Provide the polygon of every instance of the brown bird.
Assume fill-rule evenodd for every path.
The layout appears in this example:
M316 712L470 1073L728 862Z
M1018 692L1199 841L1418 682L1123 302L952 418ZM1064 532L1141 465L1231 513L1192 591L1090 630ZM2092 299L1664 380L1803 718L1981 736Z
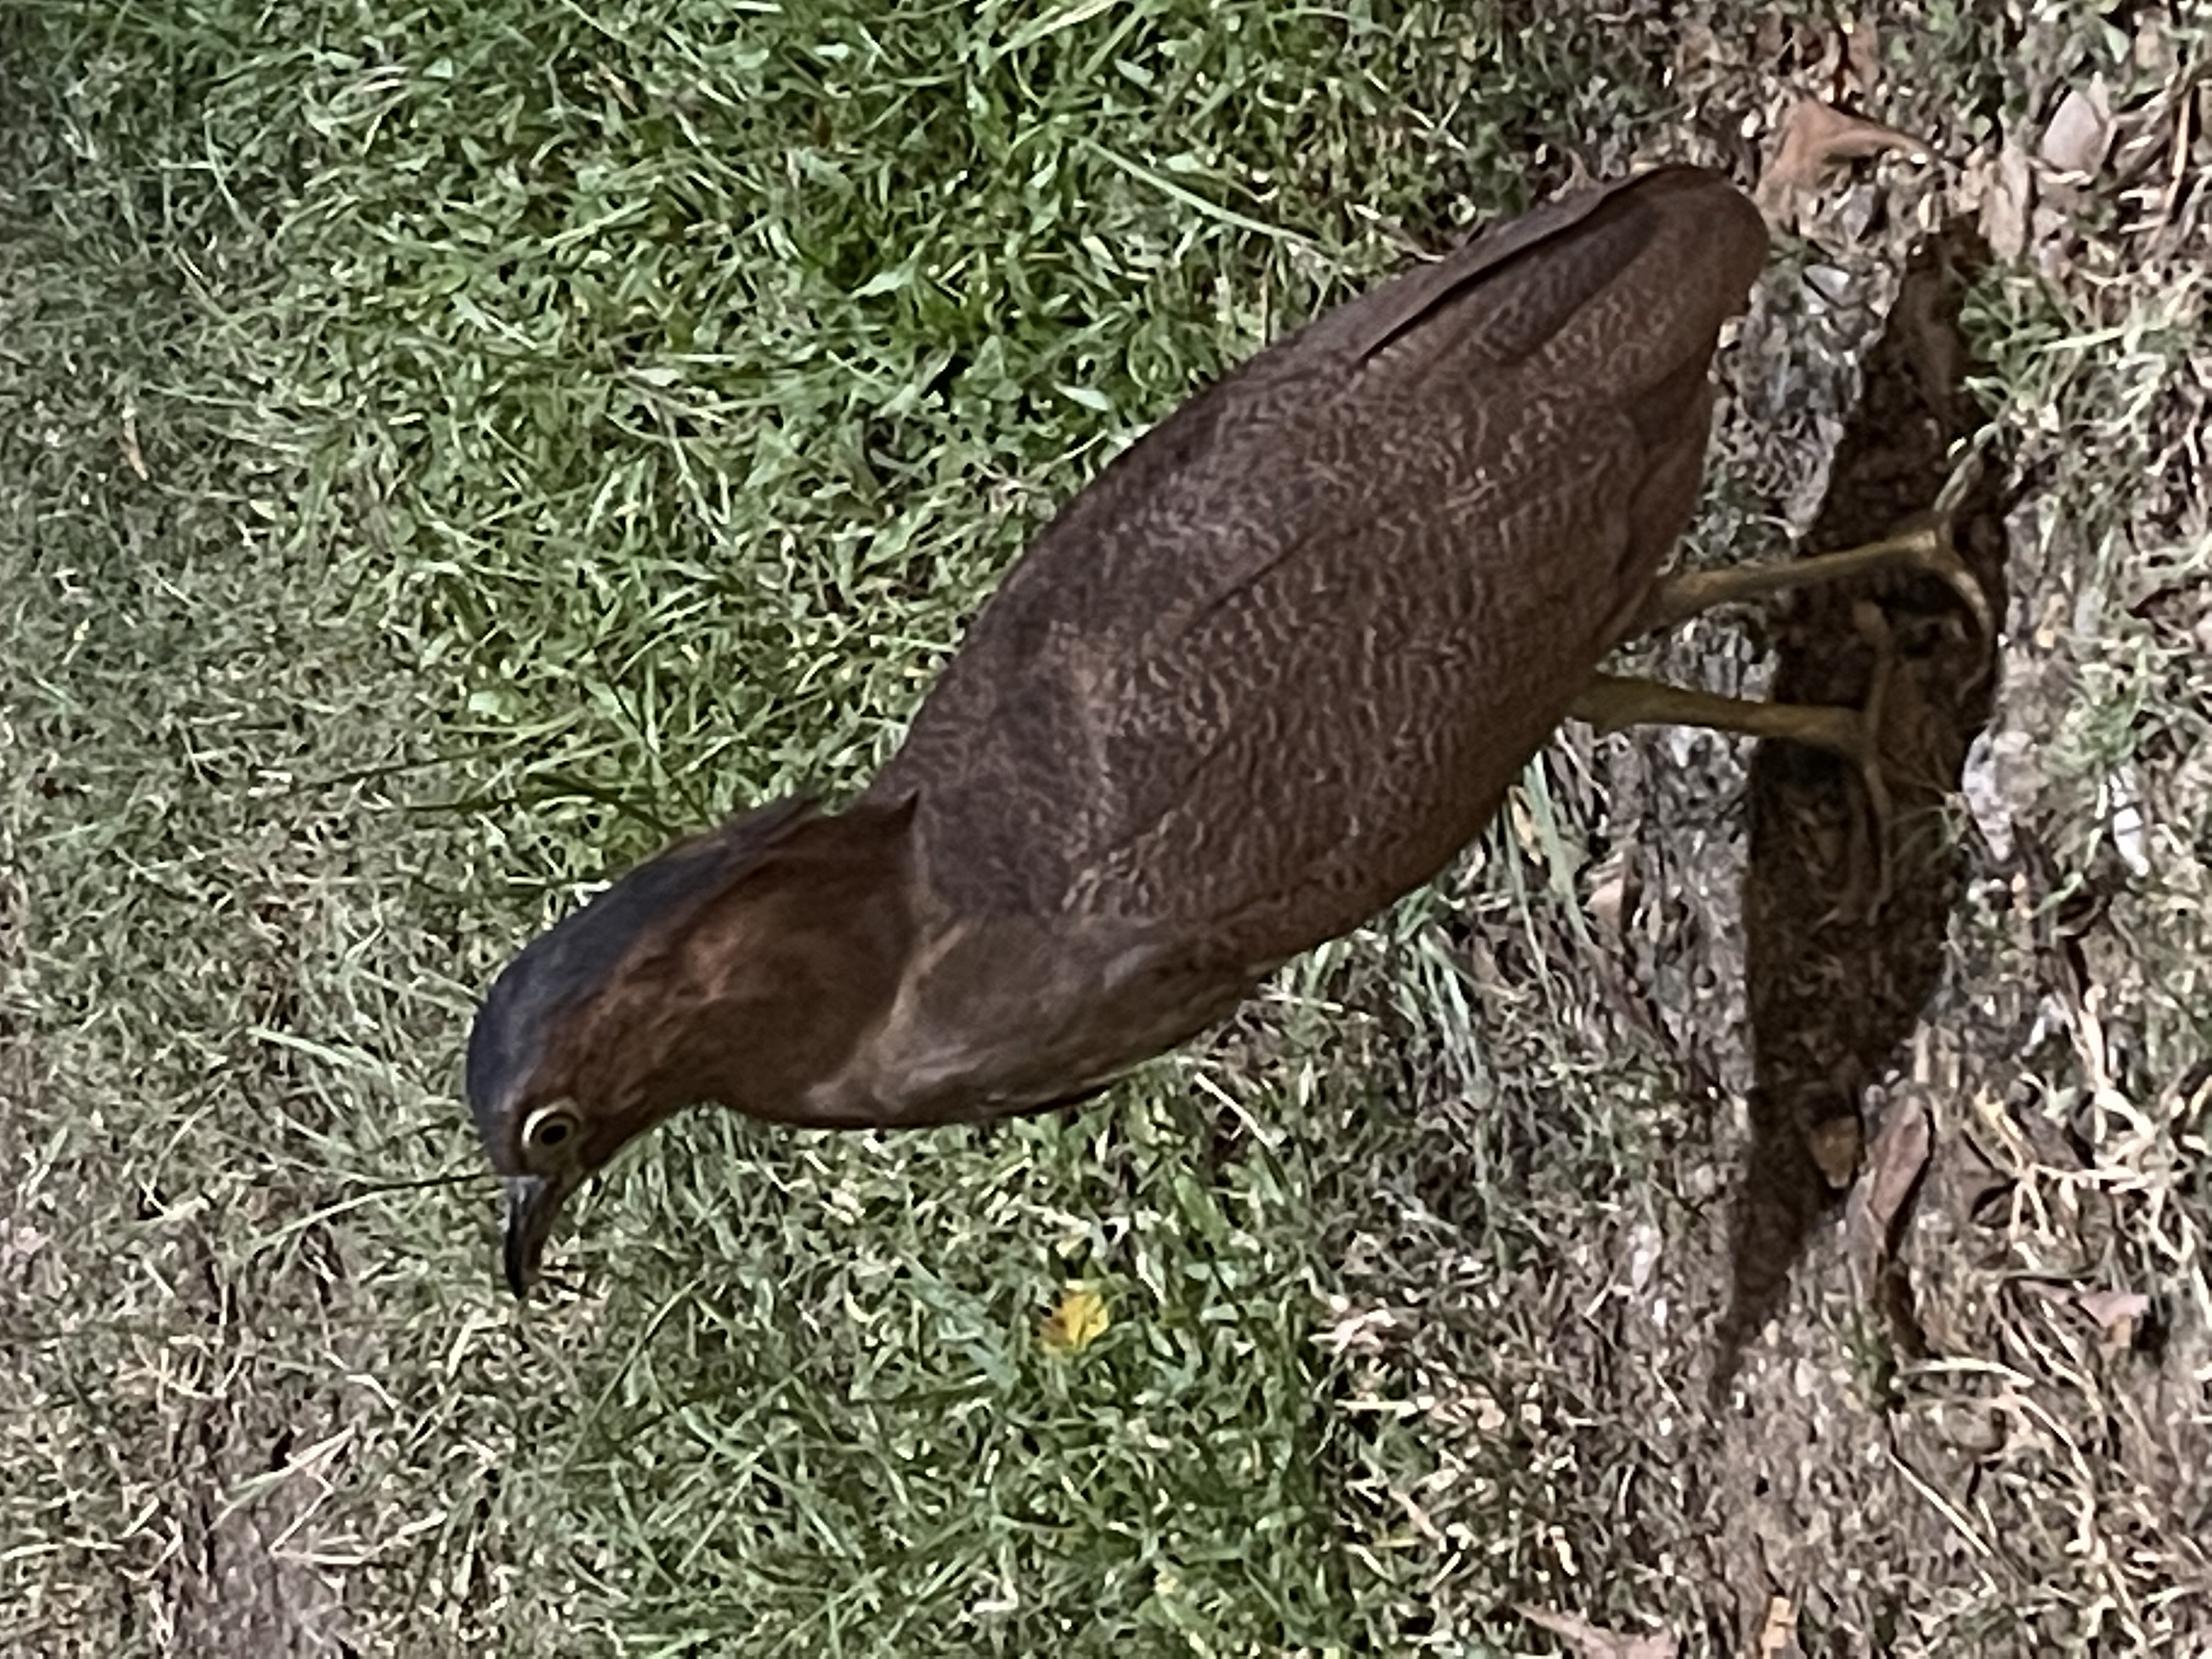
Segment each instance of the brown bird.
M1598 664L1623 638L1722 601L1897 563L1972 586L1936 531L1838 555L1662 580L1662 566L1695 505L1711 414L1709 368L1723 322L1742 308L1768 250L1757 210L1717 174L1673 166L1540 208L1320 318L1192 399L1108 466L1036 539L975 621L890 763L844 811L778 800L655 856L527 946L493 984L471 1033L465 1085L483 1146L506 1186L505 1276L522 1294L566 1198L630 1140L686 1104L712 1102L791 1125L934 1126L1068 1104L1225 1017L1273 969L1434 876L1486 823L1525 763L1570 713L1612 726L1651 718L1798 738L1850 757L1875 777L1860 711L1751 703L1597 675Z

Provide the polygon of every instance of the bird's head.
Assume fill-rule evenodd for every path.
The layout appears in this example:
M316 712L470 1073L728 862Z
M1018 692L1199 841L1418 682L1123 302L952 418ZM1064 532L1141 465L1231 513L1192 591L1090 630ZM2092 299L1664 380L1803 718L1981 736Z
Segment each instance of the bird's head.
M805 1123L808 1087L836 1070L894 994L913 933L907 852L912 803L819 816L805 800L786 799L757 809L650 859L531 943L495 979L474 1022L467 1053L466 1093L483 1147L505 1189L503 1273L515 1295L525 1294L566 1200L631 1140L685 1104L715 1101L764 1118Z

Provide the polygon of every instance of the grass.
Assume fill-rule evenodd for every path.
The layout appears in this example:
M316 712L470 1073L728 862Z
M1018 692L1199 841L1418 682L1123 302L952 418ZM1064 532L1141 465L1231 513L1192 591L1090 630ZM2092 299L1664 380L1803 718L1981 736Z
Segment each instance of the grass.
M474 989L530 929L671 833L783 789L851 787L886 752L963 622L1026 535L1122 443L1253 346L1579 163L1723 142L1754 75L1694 115L1685 33L1641 11L1130 3L410 7L49 3L0 16L0 1643L9 1653L1447 1654L1522 1650L1516 1598L1636 1628L1665 1618L1692 1644L1725 1625L1731 1585L1705 1541L1727 1533L1720 1455L1692 1402L1726 1115L1681 1080L1717 1071L1741 1010L1698 897L1735 835L1725 787L1661 811L1662 844L1625 802L1661 800L1631 750L1569 744L1465 870L1316 957L1226 1032L1063 1120L895 1139L686 1121L580 1206L556 1293L520 1314L491 1273L491 1203L454 1093ZM2049 766L2020 810L2061 896L2106 875L2117 777L2145 805L2155 874L2121 897L2120 1024L2102 1051L2076 1024L2031 1055L2036 1120L2108 1122L2097 1273L2158 1296L2171 1363L2062 1367L1999 1319L1982 1351L2039 1387L2078 1375L2140 1411L2201 1419L2203 690L2184 623L2130 610L2130 571L2187 594L2207 544L2168 477L2203 337L2183 255L2050 286L2009 273L1988 292L1991 393L2050 472L2019 592L2093 623L2016 675L2026 731L2064 704ZM2186 1550L2135 1534L2119 1565L2067 1553L2012 1625L2006 1580L1946 1577L1916 1605L1923 1650L2203 1627ZM1668 1041L1629 1033L1595 990L1585 897L1607 852L1665 862L1666 945L1649 963ZM2073 1513L2184 1515L2084 1460L2004 1462L1991 1487ZM2010 47L1952 24L1977 118L2023 119ZM1072 1353L1039 1323L1071 1285L1096 1287L1103 1333ZM1970 988L2021 971L2019 950L1962 942ZM1799 445L1748 471L1802 487ZM2069 703L2034 676L2063 665L2088 694Z

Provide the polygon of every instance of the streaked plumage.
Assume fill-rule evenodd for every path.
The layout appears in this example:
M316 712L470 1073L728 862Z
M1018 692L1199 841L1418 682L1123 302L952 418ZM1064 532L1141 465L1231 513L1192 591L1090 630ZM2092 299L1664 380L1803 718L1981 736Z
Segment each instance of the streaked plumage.
M1741 307L1767 252L1758 213L1717 175L1673 167L1543 208L1321 318L1188 403L1113 463L1039 535L975 620L891 762L845 813L775 804L660 855L532 945L493 987L471 1039L468 1092L488 1152L510 1185L508 1273L520 1289L565 1194L635 1133L684 1104L710 1099L771 1120L841 1126L927 1124L1002 1115L1066 1101L1223 1018L1279 963L1351 927L1437 872L1478 830L1644 605L1696 499L1711 417L1709 367L1721 324Z

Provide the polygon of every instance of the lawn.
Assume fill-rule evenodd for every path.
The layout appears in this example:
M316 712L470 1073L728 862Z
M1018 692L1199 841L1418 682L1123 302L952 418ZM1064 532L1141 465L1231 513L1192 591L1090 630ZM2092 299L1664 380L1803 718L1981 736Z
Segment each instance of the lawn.
M1900 3L1864 20L1754 7L1070 0L1006 3L21 0L0 10L0 1613L7 1655L1463 1655L1571 1651L1521 1605L1705 1654L2200 1653L2212 1638L2212 549L2202 447L2212 361L2211 14ZM1745 987L1747 753L1717 738L1564 732L1458 871L1299 964L1226 1029L1063 1118L892 1138L792 1133L702 1115L655 1137L576 1205L546 1293L518 1310L494 1274L495 1200L457 1091L472 999L523 938L672 835L793 787L849 792L884 755L994 579L1058 503L1205 380L1322 308L1582 176L1689 158L1756 177L1788 100L1840 78L1932 155L1825 174L1730 348L1698 560L1784 551L1812 521L1913 234L1960 213L1998 245L1965 307L2010 546L1995 707L1952 809L1966 864L1936 933L1941 982L1863 1103L1925 1114L1934 1145L1895 1253L1925 1342L1900 1349L1828 1221L1751 1326L1740 1375L1709 1400L1756 1084ZM1658 658L1676 677L1756 691L1773 672L1773 634L1701 622Z

